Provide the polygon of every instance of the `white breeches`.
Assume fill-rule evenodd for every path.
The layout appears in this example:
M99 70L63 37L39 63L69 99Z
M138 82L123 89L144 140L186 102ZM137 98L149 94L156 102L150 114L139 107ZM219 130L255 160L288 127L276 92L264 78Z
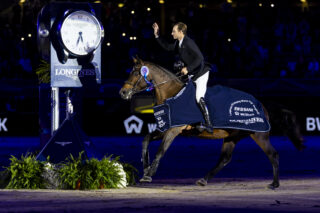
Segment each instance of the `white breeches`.
M204 97L207 89L207 84L209 77L209 73L210 73L209 71L207 72L203 75L199 77L196 81L194 81L196 85L196 99L199 104L199 102L201 97L205 98Z

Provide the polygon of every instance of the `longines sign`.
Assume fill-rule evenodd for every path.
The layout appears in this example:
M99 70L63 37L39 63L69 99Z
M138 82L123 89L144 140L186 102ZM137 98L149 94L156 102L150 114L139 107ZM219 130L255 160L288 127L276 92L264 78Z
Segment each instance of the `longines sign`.
M82 87L81 78L84 78L84 81L86 80L85 78L94 78L94 79L99 77L99 69L97 65L91 68L84 68L80 65L76 66L55 65L54 68L53 72L51 72L52 84L52 86L59 87ZM102 79L96 79L99 84L101 80Z

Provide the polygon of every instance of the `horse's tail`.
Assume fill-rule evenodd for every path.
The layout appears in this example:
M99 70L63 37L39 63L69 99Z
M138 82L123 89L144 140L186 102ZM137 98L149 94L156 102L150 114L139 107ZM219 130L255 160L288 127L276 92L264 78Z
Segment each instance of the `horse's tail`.
M286 135L297 149L299 150L303 150L306 146L304 144L304 139L301 133L300 126L297 120L295 113L278 104L270 104L266 106L268 110L269 114L270 121L272 128L272 133L280 134L282 135Z

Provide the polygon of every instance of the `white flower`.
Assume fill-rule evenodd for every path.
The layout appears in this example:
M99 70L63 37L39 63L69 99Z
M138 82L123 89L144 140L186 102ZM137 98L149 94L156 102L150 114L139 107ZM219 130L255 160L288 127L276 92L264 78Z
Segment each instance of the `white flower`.
M48 172L48 170L52 170L53 169L53 165L48 162L47 162L44 167L46 171L47 170Z
M119 174L121 178L119 184L116 186L119 188L125 188L128 184L126 178L126 174L124 170L122 165L118 163L114 163L114 165L118 167L119 171Z

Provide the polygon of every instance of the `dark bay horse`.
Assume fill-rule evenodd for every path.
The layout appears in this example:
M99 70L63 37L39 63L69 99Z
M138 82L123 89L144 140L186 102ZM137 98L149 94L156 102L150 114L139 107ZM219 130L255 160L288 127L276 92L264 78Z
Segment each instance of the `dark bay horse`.
M199 185L203 186L207 185L207 181L213 177L225 166L231 161L233 151L237 143L242 139L249 136L254 140L267 156L273 167L273 182L267 186L272 189L279 187L279 157L277 152L270 143L269 136L269 132L253 132L235 129L214 129L214 133L209 133L205 131L195 131L195 126L189 125L183 125L185 126L173 127L164 132L156 131L149 134L144 138L142 146L142 154L144 174L140 182L152 182L152 176L155 174L161 159L170 146L176 136L180 135L197 136L201 138L219 139L223 139L223 143L220 157L218 162L207 174L204 178L199 179L196 183ZM141 91L145 90L149 87L151 82L153 87L155 88L156 104L163 104L165 100L176 95L183 87L184 83L176 76L167 70L153 63L144 61L140 59L134 59L134 66L127 81L126 80L120 91L120 94L123 99L127 100L131 99L132 95ZM150 164L148 147L150 142L155 140L159 140L162 139L162 141L158 151L151 165ZM290 129L294 129L294 131L290 138L298 150L304 147L302 137L299 130L296 127ZM149 71L146 79L142 76L140 71L142 66L147 66ZM269 120L269 115L264 107L264 112L267 119ZM291 121L291 125L295 125L295 123Z

